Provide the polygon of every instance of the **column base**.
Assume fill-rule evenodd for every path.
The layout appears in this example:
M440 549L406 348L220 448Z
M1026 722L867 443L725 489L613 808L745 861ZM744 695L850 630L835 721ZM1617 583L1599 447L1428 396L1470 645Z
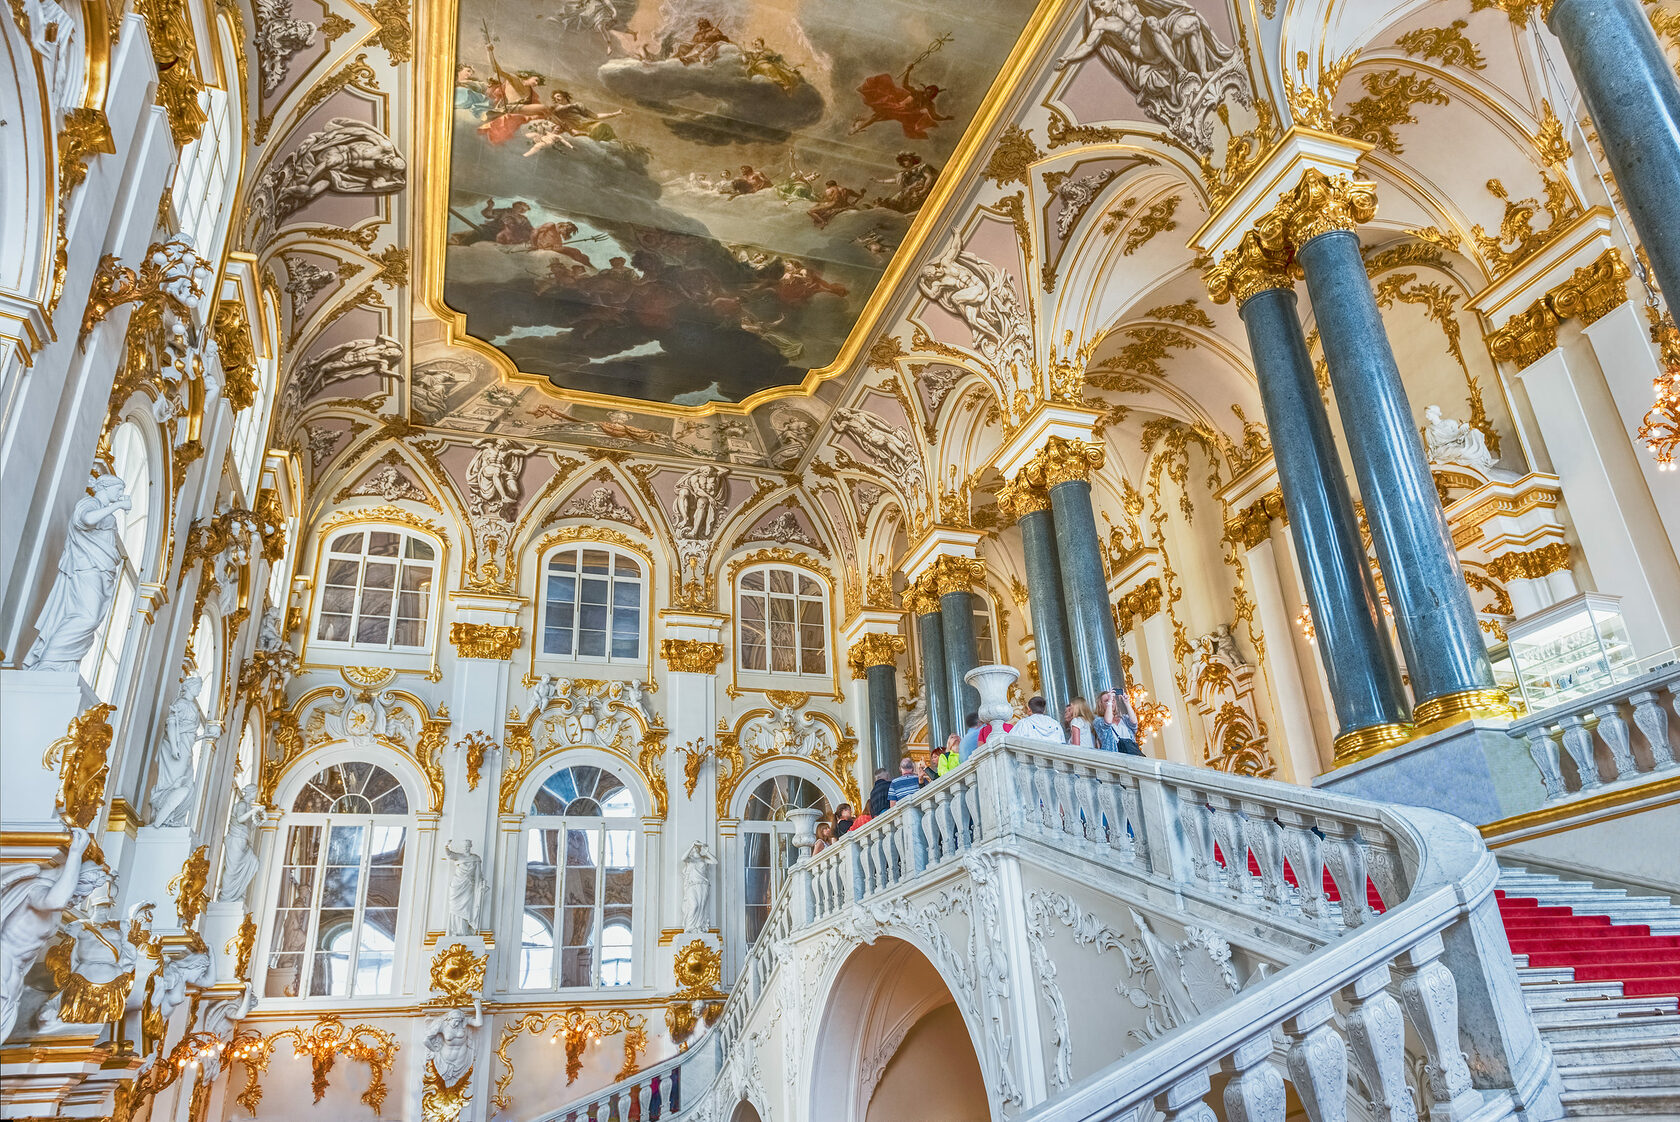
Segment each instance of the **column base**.
M1395 722L1361 728L1338 736L1333 743L1333 759L1332 768L1339 768L1369 757L1404 743L1413 738L1414 730L1412 725L1402 722Z
M1433 733L1415 735L1402 742L1339 765L1312 780L1315 788L1388 803L1421 806L1447 812L1478 826L1533 808L1543 795L1540 779L1524 745L1506 735L1505 722L1469 721Z
M1513 719L1517 714L1505 691L1496 688L1467 690L1421 701L1415 706L1413 714L1414 735L1423 736L1468 721L1477 720L1492 721Z

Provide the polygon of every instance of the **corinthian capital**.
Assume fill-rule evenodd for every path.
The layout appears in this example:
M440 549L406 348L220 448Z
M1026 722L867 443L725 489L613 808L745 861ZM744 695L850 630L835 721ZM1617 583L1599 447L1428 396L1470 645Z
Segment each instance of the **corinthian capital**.
M895 633L865 634L849 648L848 655L848 664L854 679L864 679L868 668L879 665L893 665L897 655L906 649L906 641L903 636Z
M1018 473L1014 480L999 488L997 494L1000 509L1006 519L1015 520L1027 514L1048 509L1049 499L1042 483L1035 483L1030 476L1030 467Z
M972 592L975 586L983 582L985 571L984 562L976 558L964 558L946 555L934 561L927 574L938 596L956 592Z
M1327 176L1316 168L1308 168L1295 188L1281 196L1275 212L1286 224L1289 240L1297 250L1307 242L1323 233L1338 230L1355 230L1359 224L1370 221L1377 209L1376 190L1373 183L1353 179L1346 175Z
M1239 307L1259 292L1271 289L1292 287L1295 267L1285 225L1280 216L1274 212L1263 217L1256 227L1247 232L1236 247L1223 254L1217 263L1206 270L1204 280L1211 298L1217 303L1222 304L1234 299Z
M1104 450L1101 443L1051 436L1043 448L1023 470L1022 474L1036 485L1048 489L1065 482L1088 479L1090 472L1101 469L1104 462Z

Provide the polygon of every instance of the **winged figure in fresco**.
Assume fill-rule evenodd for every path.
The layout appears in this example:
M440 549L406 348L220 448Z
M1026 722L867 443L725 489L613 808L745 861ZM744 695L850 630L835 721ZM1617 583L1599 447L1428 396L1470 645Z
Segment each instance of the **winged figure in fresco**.
M952 36L946 34L939 37L903 70L900 77L885 73L869 76L857 89L870 112L869 116L856 119L848 132L853 135L879 123L890 121L899 123L906 139L927 140L929 129L954 118L938 111L936 101L943 88L933 84L917 84L913 76L914 68L949 42Z

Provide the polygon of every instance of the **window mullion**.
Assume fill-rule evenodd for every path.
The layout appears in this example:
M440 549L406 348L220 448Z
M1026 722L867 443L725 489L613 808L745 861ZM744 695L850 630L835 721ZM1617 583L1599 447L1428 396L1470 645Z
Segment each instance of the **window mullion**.
M317 861L314 872L310 916L306 931L306 938L302 950L302 969L305 975L299 989L301 998L317 996L314 991L316 957L322 899L325 885L325 872L331 829L330 817L320 828Z
M360 942L369 887L371 848L374 819L369 817L363 830L361 852L359 858L356 899L352 919L350 955L347 996L360 996L357 991Z
M565 901L567 850L569 831L569 820L562 816L556 838L555 881L550 920L551 968L551 989L556 990L560 988L565 936Z

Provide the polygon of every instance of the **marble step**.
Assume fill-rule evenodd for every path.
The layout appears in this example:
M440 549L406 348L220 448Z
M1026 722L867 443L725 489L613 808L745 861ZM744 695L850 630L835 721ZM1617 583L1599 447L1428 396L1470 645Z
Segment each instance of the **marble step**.
M1604 1039L1589 1039L1574 1041L1560 1041L1547 1037L1559 1069L1592 1070L1602 1066L1627 1063L1645 1065L1680 1065L1680 1028L1669 1032Z
M1680 1017L1672 1012L1615 1013L1600 1006L1598 1016L1542 1024L1535 1018L1545 1040L1555 1047L1561 1043L1606 1044L1645 1040L1660 1034L1680 1031Z
M1654 1112L1680 1110L1680 1082L1670 1082L1667 1086L1659 1087L1590 1088L1577 1090L1566 1087L1561 1098L1570 1118L1578 1117L1577 1112L1595 1111L1601 1113L1619 1111L1624 1113L1612 1117L1638 1116L1647 1120Z

